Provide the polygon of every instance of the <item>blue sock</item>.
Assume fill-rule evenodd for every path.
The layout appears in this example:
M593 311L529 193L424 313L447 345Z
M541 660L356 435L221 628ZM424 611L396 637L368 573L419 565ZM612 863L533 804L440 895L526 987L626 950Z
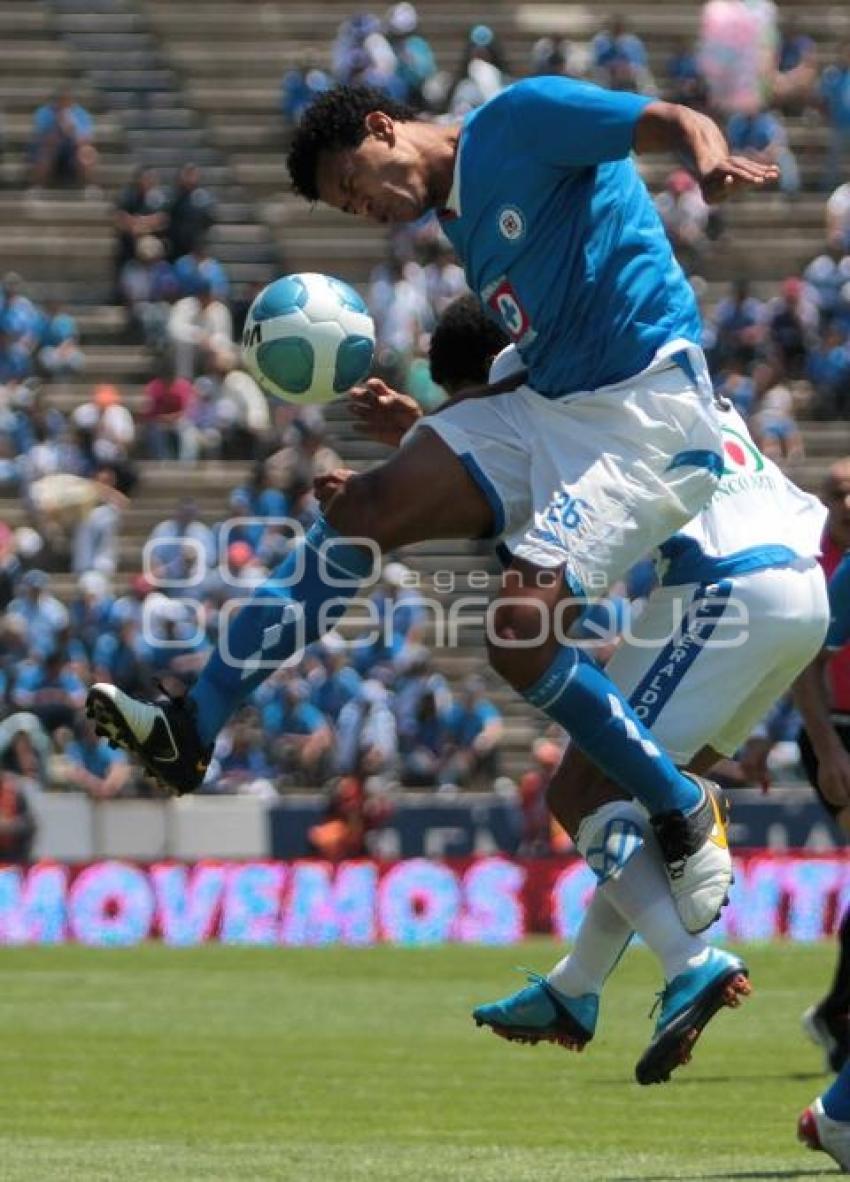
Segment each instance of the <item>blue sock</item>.
M577 647L565 646L560 648L551 665L537 682L524 691L523 697L568 731L577 746L613 780L642 803L652 815L674 809L688 812L701 802L702 791L693 780L683 774L659 747L619 690L596 663Z
M348 543L321 516L278 568L253 593L251 600L230 616L220 634L219 643L189 695L196 705L198 730L205 746L211 744L229 717L270 674L333 626L374 566L371 550Z
M827 1116L836 1121L850 1122L850 1060L843 1067L830 1087L820 1097Z

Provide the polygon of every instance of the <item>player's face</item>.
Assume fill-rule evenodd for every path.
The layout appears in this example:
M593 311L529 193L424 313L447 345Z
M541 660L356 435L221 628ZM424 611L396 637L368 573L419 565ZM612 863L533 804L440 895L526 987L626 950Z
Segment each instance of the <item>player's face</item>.
M321 200L337 209L384 224L415 221L425 213L430 206L427 178L423 160L403 132L404 124L394 124L388 117L376 112L367 118L368 134L358 147L325 152L320 156L317 173L317 184Z

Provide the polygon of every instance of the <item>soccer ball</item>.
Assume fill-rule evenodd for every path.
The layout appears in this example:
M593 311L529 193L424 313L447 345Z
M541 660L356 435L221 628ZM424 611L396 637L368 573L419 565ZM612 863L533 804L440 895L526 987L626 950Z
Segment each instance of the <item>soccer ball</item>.
M245 366L267 393L293 403L320 403L334 399L365 378L372 361L375 339L374 324L364 301L352 287L338 279L318 273L288 275L273 282L257 295L248 313L242 338L242 356Z

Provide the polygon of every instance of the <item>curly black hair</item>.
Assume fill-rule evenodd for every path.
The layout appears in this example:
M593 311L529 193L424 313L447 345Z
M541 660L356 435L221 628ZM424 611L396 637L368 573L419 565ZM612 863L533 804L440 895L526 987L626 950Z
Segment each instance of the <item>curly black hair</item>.
M305 110L294 132L287 156L287 165L294 191L309 201L318 200L317 169L319 154L323 151L357 147L366 137L365 119L372 111L380 111L397 121L405 122L415 120L418 114L412 107L394 100L377 88L368 86L338 86L323 93Z
M488 317L478 300L471 292L458 297L445 308L432 335L429 350L429 360L432 379L449 391L454 392L466 386L482 385L487 383L490 363L495 355L510 343L508 338L495 322Z

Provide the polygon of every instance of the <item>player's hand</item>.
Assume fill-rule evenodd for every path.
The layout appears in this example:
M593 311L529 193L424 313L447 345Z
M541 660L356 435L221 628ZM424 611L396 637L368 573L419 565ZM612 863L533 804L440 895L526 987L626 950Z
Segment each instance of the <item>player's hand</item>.
M850 805L850 755L842 749L837 750L824 760L819 760L818 775L818 784L821 792L829 803L840 809Z
M763 163L740 156L728 156L705 173L700 179L700 187L705 201L710 204L718 204L747 188L759 188L779 180L780 170L776 165Z
M410 396L391 389L381 379L371 378L364 386L351 388L348 395L350 411L355 420L357 433L374 441L394 447L398 446L403 436L423 414L416 400Z
M338 468L318 476L314 479L314 492L323 513L327 511L328 506L333 499L355 473L351 470L343 468Z
M745 744L738 761L744 778L747 783L760 786L763 791L767 791L770 784L770 778L767 761L772 745L769 740L761 738L749 738Z

